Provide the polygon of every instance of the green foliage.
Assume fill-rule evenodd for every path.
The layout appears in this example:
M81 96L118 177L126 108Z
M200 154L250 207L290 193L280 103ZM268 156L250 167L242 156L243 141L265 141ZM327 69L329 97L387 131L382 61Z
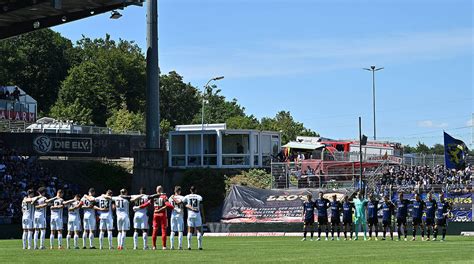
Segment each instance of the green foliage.
M65 79L68 71L77 61L76 51L73 47L71 41L63 37L58 33L50 29L43 29L15 37L0 41L0 85L17 85L38 101L38 110L41 112L47 112L56 100L61 81Z
M271 174L264 170L260 169L251 169L248 171L242 171L240 174L229 177L227 177L226 182L226 190L228 191L232 185L239 185L252 187L264 189L267 189L271 187L271 182L272 178Z
M183 83L183 77L174 71L170 71L167 75L161 75L160 80L160 110L161 118L165 119L169 122L171 127L173 127L177 125L190 124L196 114L200 112L201 105L198 96L198 90L190 84Z
M113 163L109 163L97 162L91 162L85 163L82 169L81 173L86 175L94 185L97 191L105 191L106 189L110 189L114 191L114 193L118 193L119 190L123 188L130 188L131 184L131 174L123 167Z
M226 120L226 124L228 129L258 129L260 125L258 120L252 115L248 116L235 116L231 117Z
M80 124L87 125L92 125L93 123L92 118L93 114L91 109L83 107L79 101L79 99L77 99L71 104L66 105L61 102L57 103L52 107L50 112L50 116L55 118L59 120L72 120Z
M138 131L143 133L145 130L145 118L143 113L134 113L129 111L124 107L120 109L115 111L110 118L106 122L107 127L111 128L114 132L119 133L124 133L128 131Z
M183 191L187 193L190 187L194 185L197 189L197 192L204 197L205 201L203 202L205 210L206 210L220 206L225 198L225 176L223 172L219 170L207 169L202 169L192 169L184 171L184 176L182 180L181 184Z
M442 144L436 144L431 148L431 152L434 154L440 155L444 155L444 145Z
M304 127L303 123L298 122L294 120L289 111L279 111L274 118L264 118L261 120L260 129L262 130L281 131L282 135L282 144L285 144L291 140L295 140L297 136L319 136L316 132Z
M171 123L166 119L161 119L160 124L160 132L162 137L167 138L169 133L172 129Z

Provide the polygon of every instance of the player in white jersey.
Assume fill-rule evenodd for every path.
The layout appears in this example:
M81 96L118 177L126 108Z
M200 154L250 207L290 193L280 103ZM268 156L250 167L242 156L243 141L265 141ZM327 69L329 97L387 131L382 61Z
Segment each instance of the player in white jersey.
M94 199L88 198L90 201L94 201L97 205L93 207L99 213L99 243L100 249L103 249L104 234L107 230L108 244L109 242L109 249L113 249L112 243L113 241L113 237L112 232L114 228L113 222L112 207L112 196L113 192L109 189L106 193Z
M79 249L78 242L80 231L82 230L81 226L80 209L83 203L82 203L80 198L81 198L79 194L74 195L74 199L64 202L65 205L68 205L68 220L67 224L68 232L66 241L67 243L67 248L70 249L70 240L73 235L74 246L74 249Z
M169 199L169 201L174 207L171 214L171 218L170 220L171 224L170 245L171 243L170 249L173 250L174 248L174 238L176 231L178 234L178 246L179 250L182 250L182 245L184 226L184 206L183 202L182 202L184 198L181 194L181 186L175 186L175 193Z
M134 214L133 222L134 228L134 233L133 237L134 245L134 250L138 249L138 235L139 235L138 231L141 230L143 239L143 248L144 250L148 249L147 242L147 236L148 238L147 232L149 228L148 223L147 208L141 208L139 207L148 202L149 196L145 194L146 190L143 186L139 191L141 197L135 200L134 207L133 206Z
M62 241L63 219L63 209L64 205L63 194L64 196L63 190L59 189L57 192L56 198L53 202L52 206L50 208L51 213L50 224L50 230L51 228L50 237L50 249L54 249L54 243L55 233L57 234L58 244L58 249L62 249Z
M134 201L143 195L135 196L128 196L128 191L125 189L120 189L120 196L111 197L115 205L116 214L117 218L117 227L118 233L117 238L118 246L118 250L123 250L127 231L130 230L130 222L129 213L130 201Z
M44 245L46 232L46 208L50 202L56 199L56 196L49 200L45 197L46 191L45 187L40 187L38 191L40 197L35 201L34 206L35 210L34 215L34 228L35 230L33 239L34 243L34 249L38 249L37 243L38 241L38 235L40 235L40 244L39 249L45 249Z
M94 202L87 199L88 196L94 199L95 193L95 188L90 188L87 195L82 198L81 201L83 204L81 208L83 209L83 228L84 230L82 238L83 242L83 249L87 249L86 244L87 236L89 239L89 245L90 249L96 249L93 243L94 239L94 234L96 227L96 217L94 207Z
M23 234L22 239L23 245L23 249L27 249L25 248L31 249L31 244L34 228L33 229L34 213L34 204L39 197L34 197L34 190L30 188L27 192L27 196L23 198L22 203L22 222Z
M198 250L202 250L202 219L201 215L202 207L202 197L196 193L196 189L193 185L190 189L191 194L186 195L182 201L186 206L188 214L187 225L188 223L188 235L187 233L188 250L191 250L191 243L193 232L197 231Z

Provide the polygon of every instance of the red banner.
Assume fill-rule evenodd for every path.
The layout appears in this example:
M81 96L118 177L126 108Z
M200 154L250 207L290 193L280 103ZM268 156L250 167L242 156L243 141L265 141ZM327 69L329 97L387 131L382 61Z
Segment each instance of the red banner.
M36 119L35 113L25 112L21 112L5 110L0 110L0 120L4 120L21 121L34 122Z

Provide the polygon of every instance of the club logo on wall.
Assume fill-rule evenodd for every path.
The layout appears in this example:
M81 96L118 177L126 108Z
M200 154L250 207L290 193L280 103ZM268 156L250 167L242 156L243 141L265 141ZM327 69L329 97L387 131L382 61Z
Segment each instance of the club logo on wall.
M35 138L33 142L33 146L35 151L41 154L45 154L51 151L52 147L52 143L51 139L47 136L39 136Z
M53 153L57 154L74 153L79 153L88 154L92 153L92 138L87 138L65 137L51 137L44 135L36 137L33 141L33 147L36 152L40 154L48 154Z

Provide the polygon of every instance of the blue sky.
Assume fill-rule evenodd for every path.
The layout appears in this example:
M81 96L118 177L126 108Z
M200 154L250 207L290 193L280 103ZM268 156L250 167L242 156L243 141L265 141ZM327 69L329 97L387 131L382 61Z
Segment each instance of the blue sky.
M356 138L358 115L363 117L363 133L372 138L372 85L371 73L361 69L370 65L383 66L384 70L377 72L377 138L413 145L420 141L430 145L442 142L442 130L464 140L472 149L473 87L473 57L474 53L473 8L472 0L234 0L159 0L159 47L161 72L176 70L185 80L200 88L213 76L224 75L225 79L217 83L225 96L237 99L247 112L258 117L273 116L280 110L289 110L297 120L324 136L334 138ZM107 32L115 39L133 40L143 48L146 43L146 6L127 8L119 20L110 20L106 14L52 28L74 41L84 35L90 37L103 37Z

